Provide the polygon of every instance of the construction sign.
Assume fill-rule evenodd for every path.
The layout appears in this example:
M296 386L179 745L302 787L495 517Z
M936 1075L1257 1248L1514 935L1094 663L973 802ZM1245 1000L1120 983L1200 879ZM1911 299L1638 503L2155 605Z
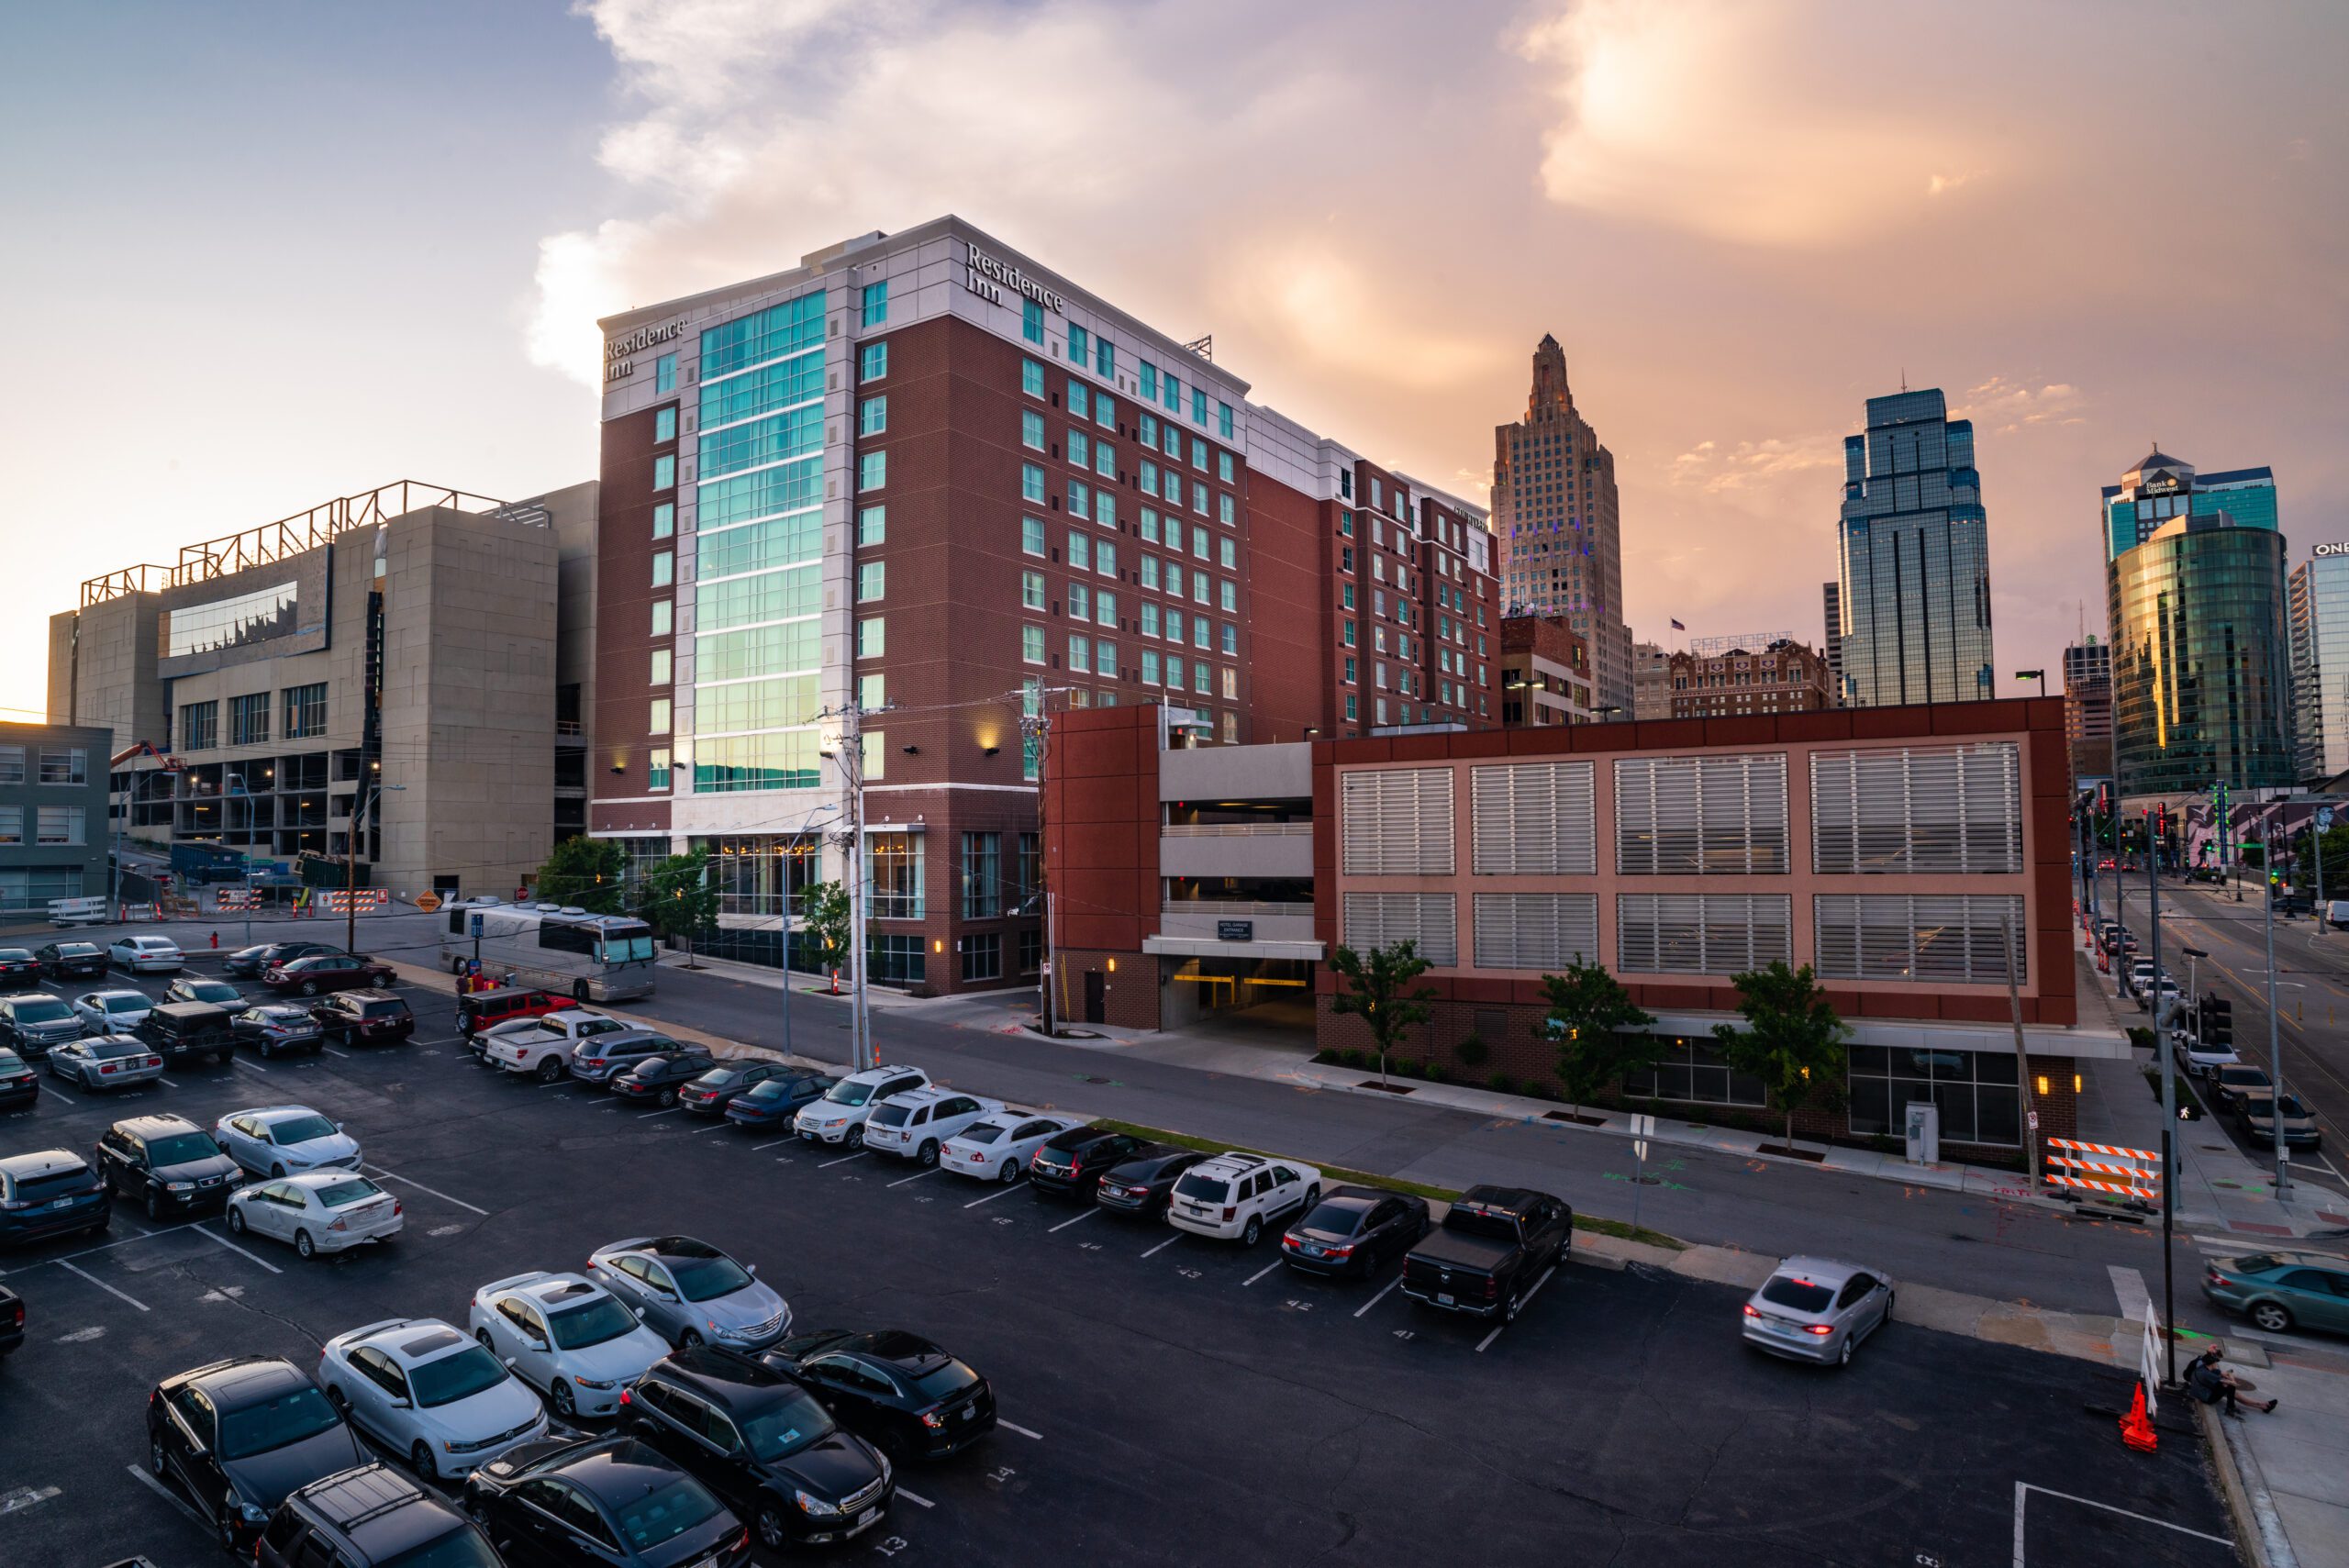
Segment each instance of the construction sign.
M313 907L316 912L330 915L346 915L355 910L361 912L386 907L389 901L388 891L379 888L362 888L357 890L322 889L314 890Z
M441 906L441 898L435 893L428 891L417 895L413 902L415 908L421 912L429 913L437 911Z
M2162 1177L2159 1152L2050 1137L2047 1165L2065 1169L2046 1171L2045 1180L2057 1185L2112 1194L2154 1202L2160 1200Z

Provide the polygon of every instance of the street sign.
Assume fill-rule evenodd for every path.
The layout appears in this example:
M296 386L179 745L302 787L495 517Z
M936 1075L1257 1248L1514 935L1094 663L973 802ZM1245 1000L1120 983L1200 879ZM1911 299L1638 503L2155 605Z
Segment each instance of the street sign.
M413 905L417 910L428 913L435 912L441 905L441 900L436 893L428 891L417 896Z
M1223 941L1252 941L1252 920L1243 919L1219 919L1217 923L1218 940Z
M2319 831L2328 831L2332 824L2334 817L2333 808L2330 806L2319 807L2315 815L2315 823Z
M467 934L470 938L477 940L483 937L484 923L483 914L479 911L473 911L467 915Z

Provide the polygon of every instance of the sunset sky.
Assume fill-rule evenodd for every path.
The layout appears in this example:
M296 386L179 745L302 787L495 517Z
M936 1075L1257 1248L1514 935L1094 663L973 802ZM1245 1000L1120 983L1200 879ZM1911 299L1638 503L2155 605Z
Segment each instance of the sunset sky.
M1214 334L1216 355L1268 403L1386 462L1477 498L1543 331L1564 343L1577 400L1618 459L1629 617L1637 635L1820 630L1819 584L1832 575L1841 444L1872 394L1938 384L1977 428L2001 672L2048 665L2080 625L2103 631L2096 495L2157 440L2204 469L2273 465L2293 558L2349 532L2349 6L2106 3L1351 3L952 4L910 0L601 0L574 6L510 3L378 6L161 3L0 9L0 285L7 295L5 521L18 613L0 624L0 706L33 717L44 705L45 622L89 577L403 476L516 496L593 476L597 314L790 266L817 245L953 211L1173 335Z

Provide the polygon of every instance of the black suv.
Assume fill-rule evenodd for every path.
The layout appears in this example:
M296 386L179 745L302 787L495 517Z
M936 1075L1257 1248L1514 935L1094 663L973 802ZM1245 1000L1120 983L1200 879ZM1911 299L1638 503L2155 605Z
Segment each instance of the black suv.
M328 1041L344 1045L399 1043L414 1036L415 1017L406 999L379 989L342 991L312 1006L310 1012Z
M365 1464L311 1483L290 1494L262 1532L255 1553L259 1568L371 1568L394 1562L429 1562L433 1568L504 1568L501 1560L479 1528L451 1505L381 1462Z
M97 1142L96 1163L100 1174L113 1190L143 1198L149 1218L159 1220L175 1212L223 1207L239 1177L239 1168L207 1131L181 1117L163 1114L130 1118L115 1124Z
M50 1046L77 1040L84 1033L82 1021L68 1003L44 992L0 997L0 1044L11 1048L28 1060L44 1059Z
M29 1241L74 1231L103 1232L108 1228L112 1198L107 1184L81 1156L62 1148L0 1158L0 1242Z
M166 1002L153 1006L132 1030L134 1036L173 1065L193 1057L208 1057L216 1064L227 1062L234 1052L237 1040L228 1009L203 1002Z
M289 941L258 944L238 950L228 954L223 963L224 973L236 977L257 978L273 964L289 962L297 958L341 953L342 950L328 944L308 941Z
M734 1351L698 1346L659 1361L622 1395L621 1418L632 1432L701 1481L752 1525L752 1530L767 1550L848 1540L880 1523L895 1492L889 1462L866 1442L839 1427L814 1392L796 1379Z
M224 1360L166 1378L150 1391L146 1407L150 1473L161 1481L176 1484L211 1521L222 1546L241 1552L295 1488L364 1462L367 1458L351 1428L312 1381L291 1362L277 1357L249 1356Z
M1082 1125L1054 1135L1031 1154L1028 1173L1033 1195L1072 1198L1082 1202L1092 1203L1103 1176L1113 1167L1138 1157L1145 1142L1137 1137Z

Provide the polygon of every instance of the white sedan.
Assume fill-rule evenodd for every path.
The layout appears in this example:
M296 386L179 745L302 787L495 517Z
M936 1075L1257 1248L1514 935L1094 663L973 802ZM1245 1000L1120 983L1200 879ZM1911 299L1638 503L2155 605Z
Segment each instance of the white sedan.
M1055 1134L1086 1124L1086 1118L1060 1116L1040 1116L1006 1110L972 1124L941 1148L939 1168L981 1179L994 1179L1007 1184L1018 1179L1032 1154Z
M289 1242L306 1259L318 1252L333 1252L397 1235L404 1224L402 1207L394 1195L364 1176L340 1171L320 1171L285 1177L243 1187L229 1195L226 1218L231 1232L262 1235Z
M216 1140L241 1167L258 1176L282 1177L295 1173L326 1169L356 1172L361 1162L361 1146L340 1125L306 1106L289 1105L233 1111L218 1119L213 1131Z
M115 967L129 973L177 973L184 964L183 951L173 940L158 936L142 935L119 938L109 948L109 962Z
M129 989L102 989L83 994L72 999L71 1006L85 1033L96 1035L131 1034L155 1006L153 1001L139 991Z
M406 1459L420 1475L462 1477L517 1445L547 1435L549 1416L537 1396L489 1351L444 1321L426 1318L393 1318L335 1336L324 1347L317 1376L330 1401L360 1429Z
M609 1292L580 1274L534 1272L495 1282L477 1289L471 1303L470 1324L476 1339L526 1382L544 1390L554 1414L564 1420L616 1411L620 1390L669 1353L671 1346Z

